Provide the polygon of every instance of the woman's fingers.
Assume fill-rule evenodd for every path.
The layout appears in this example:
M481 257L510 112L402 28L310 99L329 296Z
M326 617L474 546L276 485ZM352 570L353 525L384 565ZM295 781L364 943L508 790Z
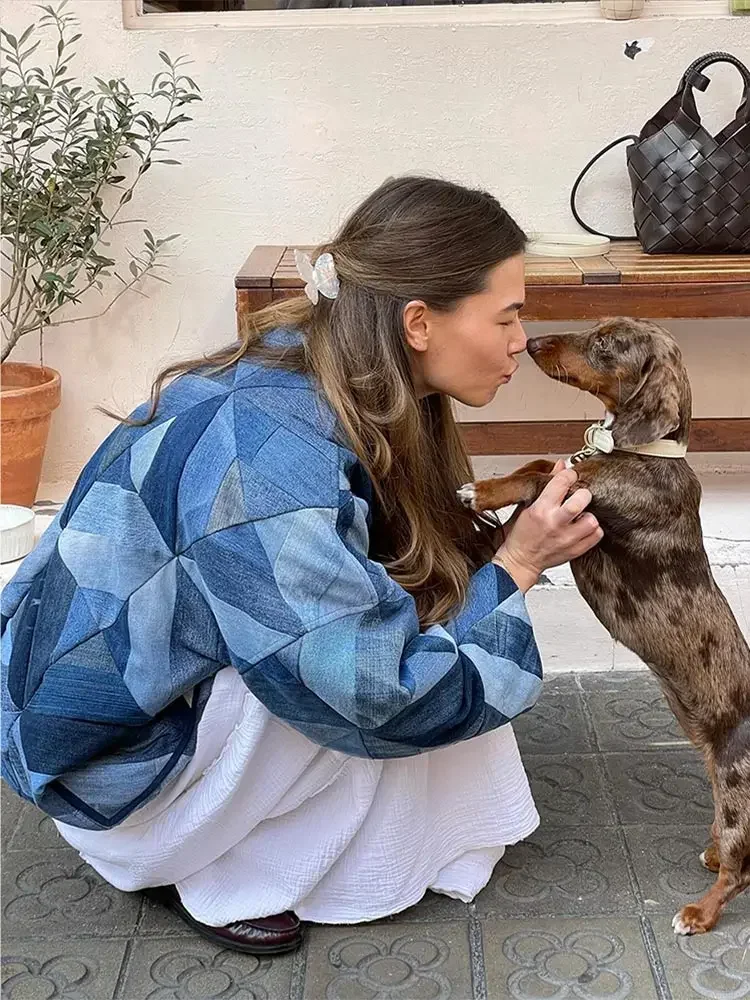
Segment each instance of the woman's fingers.
M575 491L561 506L561 510L567 515L568 519L572 520L580 516L591 502L592 498L591 492L586 487Z
M540 495L536 503L541 508L559 507L564 498L574 485L578 477L574 469L564 469L554 475Z
M576 558L588 551L596 545L602 540L604 533L598 523L595 528L586 532L572 547L570 555L571 560Z
M555 464L553 468L553 475L565 470L566 466L564 460L560 459Z

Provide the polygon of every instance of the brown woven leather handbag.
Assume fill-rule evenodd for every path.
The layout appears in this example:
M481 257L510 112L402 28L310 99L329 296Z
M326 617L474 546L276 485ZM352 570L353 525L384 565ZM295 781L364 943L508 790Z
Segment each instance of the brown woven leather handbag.
M577 195L582 180L601 156L620 143L633 140L627 151L627 163L632 187L636 233L646 253L750 253L750 70L738 59L729 53L713 52L695 61L684 74L676 94L646 124L639 135L625 136L610 144L589 162L577 179L571 194L571 209L578 223L588 232L614 239L633 239L599 232L583 222L577 208ZM705 91L711 81L703 71L718 62L729 62L741 72L744 82L743 98L734 120L714 137L703 126L695 103L694 88Z

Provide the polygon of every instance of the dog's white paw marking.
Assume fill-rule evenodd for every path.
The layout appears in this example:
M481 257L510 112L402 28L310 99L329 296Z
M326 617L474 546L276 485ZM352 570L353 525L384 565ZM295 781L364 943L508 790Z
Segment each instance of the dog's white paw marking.
M695 933L695 928L690 924L684 921L680 911L673 917L672 924L675 934L682 936L687 936Z
M699 856L700 863L701 863L704 868L708 869L708 866L706 860L706 856L707 852L703 851Z
M475 508L476 498L476 489L475 484L469 483L461 487L457 492L458 497L464 505L473 509Z

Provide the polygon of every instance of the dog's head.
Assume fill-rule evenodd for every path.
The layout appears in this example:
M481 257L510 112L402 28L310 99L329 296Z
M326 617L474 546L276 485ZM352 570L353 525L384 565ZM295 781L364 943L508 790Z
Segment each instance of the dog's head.
M687 373L677 344L667 332L653 323L625 318L604 321L590 331L534 338L528 341L528 352L538 366L553 379L570 384L597 397L616 418L612 429L615 445L637 445L668 437L686 444L689 432L691 408L691 392Z

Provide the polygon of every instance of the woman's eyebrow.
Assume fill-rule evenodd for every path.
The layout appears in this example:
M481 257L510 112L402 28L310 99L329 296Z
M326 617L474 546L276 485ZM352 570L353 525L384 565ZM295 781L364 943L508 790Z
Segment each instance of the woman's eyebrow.
M521 311L525 305L525 301L517 301L519 302L514 302L505 307L501 311L501 313L506 313L512 311Z

